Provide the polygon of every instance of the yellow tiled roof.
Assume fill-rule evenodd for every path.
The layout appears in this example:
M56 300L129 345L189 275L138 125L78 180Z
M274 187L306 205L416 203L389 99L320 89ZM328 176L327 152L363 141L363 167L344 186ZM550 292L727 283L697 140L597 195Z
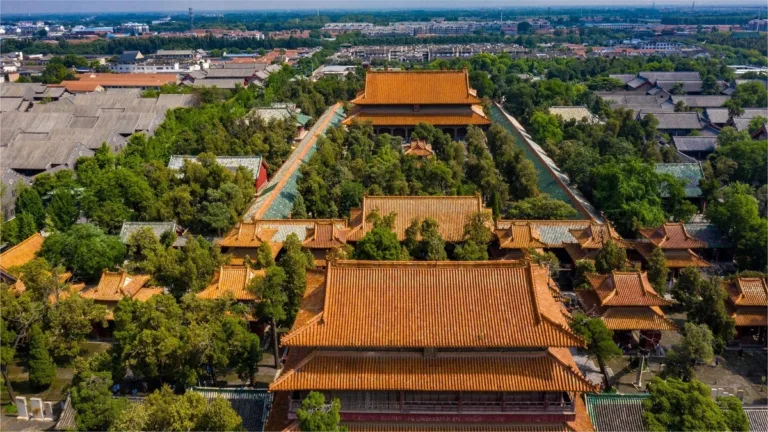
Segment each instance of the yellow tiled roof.
M468 70L460 71L369 71L366 75L365 90L351 102L359 105L404 104L412 105L449 104L475 104L480 103L480 99L476 96L476 92L469 87Z
M422 157L429 157L434 156L434 152L432 148L432 145L423 140L412 140L409 144L408 148L404 152L405 155L410 155Z
M538 230L529 224L511 224L508 228L504 229L496 230L496 234L499 240L499 246L503 249L517 249L544 248L548 246L546 243L542 242Z
M672 304L656 293L649 281L645 272L613 272L609 275L591 274L587 275L587 279L598 296L602 306L668 306Z
M655 306L649 307L608 307L601 317L608 328L612 330L651 330L674 331L678 330L677 326L667 318L659 308Z
M464 115L451 113L440 115L426 113L422 114L415 112L406 114L388 113L370 113L362 111L350 115L343 123L348 125L355 121L370 122L374 126L415 126L421 123L425 123L438 126L490 125L491 121L486 117L474 110Z
M137 275L131 275L126 272L108 272L104 271L98 285L86 291L82 292L82 297L89 298L100 301L118 301L127 296L132 297L138 293L151 278L151 276L139 274Z
M711 264L689 249L662 249L667 262L668 267L672 269L678 268L693 267L702 268L711 266ZM651 244L643 243L634 243L634 247L644 258L648 259L656 246Z
M496 261L474 262L419 262L337 261L328 264L323 311L292 331L281 340L285 345L295 347L518 347L558 347L583 346L583 340L571 332L548 286L551 282L546 269L535 265Z
M731 314L731 316L734 320L736 326L743 327L763 327L768 326L768 310L764 307L756 307L738 307Z
M35 233L35 234L10 248L0 254L0 269L7 271L12 268L24 265L35 258L36 254L41 248L45 238L39 233Z
M340 247L346 245L347 229L340 229L334 221L322 221L314 224L314 227L307 230L306 238L302 244L305 248L314 249L330 249Z
M352 226L346 240L358 241L372 228L372 224L365 222L365 218L373 211L378 211L379 215L383 217L391 213L396 213L394 230L400 241L405 240L405 232L414 218L422 221L428 217L433 219L438 223L440 233L445 241L452 242L464 241L464 227L470 216L478 212L485 212L490 213L490 209L485 208L480 195L470 196L371 196L365 195L360 209L351 209L351 215L359 217L353 217L351 222Z
M585 229L579 229L569 230L583 250L584 249L601 249L603 246L609 239L614 241L620 248L629 248L630 246L610 225L594 223L592 223Z
M230 266L221 266L214 274L212 282L203 290L198 293L197 297L204 299L214 299L225 298L231 294L237 301L253 301L257 300L257 296L248 290L248 286L252 279L256 277L263 278L265 274L265 270L254 270L245 266Z
M768 306L768 287L764 278L736 278L735 279L724 283L724 287L728 293L730 301L737 306Z
M663 249L687 249L704 248L707 246L705 242L700 241L689 235L683 223L669 223L657 228L647 229L640 229L639 233L644 237L651 241L655 245Z
M270 386L270 391L319 390L338 390L374 391L395 390L420 391L553 391L586 392L595 391L595 387L582 376L576 368L563 363L549 352L512 354L490 354L479 356L475 353L440 354L435 358L427 358L421 353L353 352L332 352L314 351L299 366L283 375Z

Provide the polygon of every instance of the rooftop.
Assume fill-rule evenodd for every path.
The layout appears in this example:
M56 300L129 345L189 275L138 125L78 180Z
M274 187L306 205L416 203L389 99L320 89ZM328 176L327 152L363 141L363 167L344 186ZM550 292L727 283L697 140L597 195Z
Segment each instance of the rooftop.
M256 295L248 290L248 285L254 277L263 278L265 274L265 270L254 270L245 266L221 266L214 274L212 282L203 290L197 294L197 298L208 299L214 299L225 298L231 295L238 301L253 301L257 300Z
M642 417L643 409L642 402L650 396L646 394L628 395L610 394L586 394L586 407L593 424L596 430L602 432L644 432L647 430Z
M694 267L701 268L710 267L711 264L689 249L662 249L669 268L677 268ZM637 242L634 245L634 249L640 253L646 260L650 257L655 247L653 244Z
M596 388L580 374L574 364L563 361L550 350L533 353L503 353L478 357L476 353L439 353L433 358L425 358L422 352L382 352L314 351L295 368L280 376L270 387L270 391L316 390L337 391L349 390L370 391L402 390L409 391L503 391L507 392L546 391L592 392Z
M405 232L414 218L421 221L426 218L432 218L438 223L440 233L445 241L454 242L464 241L464 226L472 215L478 212L485 212L490 213L490 209L485 208L480 195L470 196L372 196L364 195L361 208L350 209L350 218L352 227L348 239L354 241L359 241L369 231L373 228L371 223L364 221L372 211L377 211L381 218L395 212L394 231L402 242L405 238Z
M175 74L154 74L136 73L120 74L98 73L90 73L77 75L78 80L97 83L103 87L159 87L166 84L175 84L179 81Z
M738 277L730 281L724 283L724 287L728 295L731 302L736 306L768 306L768 287L764 278L748 278Z
M508 234L500 233L499 231L515 230L512 234L514 240L514 232L518 233L517 239L523 239L522 245L526 245L541 242L550 248L562 248L564 243L577 243L576 239L571 232L572 230L579 231L588 228L592 222L588 220L505 220L501 219L496 222L497 235L508 236ZM502 248L514 248L518 244L516 239L511 243L505 242L501 243ZM516 226L524 226L529 227L522 231ZM535 241L531 242L527 241L528 236Z
M220 165L230 171L236 172L239 167L247 168L252 173L252 179L256 180L259 176L260 171L263 165L261 156L216 156L215 160ZM183 167L185 161L197 162L197 158L195 156L185 155L172 155L168 163L168 169L181 170Z
M12 268L24 265L35 258L37 253L41 248L45 239L40 233L36 233L7 250L0 253L0 270L7 271Z
M473 347L561 347L582 346L584 342L569 329L558 304L550 292L551 281L545 268L502 261L470 262L398 262L338 261L328 263L323 310L284 337L283 344L294 347L409 347L413 348L434 347L468 348Z
M695 151L704 152L713 152L717 145L717 136L674 136L672 139L675 146L679 151L684 152L688 151L689 152Z
M586 275L586 277L599 299L601 306L668 306L672 304L656 293L654 289L651 285L645 272L614 272L609 275L593 274Z
M655 167L656 172L660 174L669 174L684 182L685 196L691 198L700 197L703 193L699 185L700 180L704 179L704 173L699 163L657 163Z
M419 104L423 105L438 104L476 104L481 103L475 91L469 87L469 77L467 69L459 71L369 71L366 75L365 91L351 102L360 105L395 104Z
M578 122L584 120L588 123L596 123L600 120L593 114L592 114L586 106L553 106L549 108L549 113L553 115L559 116L566 122L574 120Z
M593 222L584 228L579 228L570 230L571 234L582 249L601 249L607 241L611 240L620 247L625 248L631 247L615 230L612 226Z
M201 395L211 402L217 398L222 398L229 401L234 411L239 415L243 422L242 426L245 431L263 431L270 409L272 402L272 394L263 389L235 388L224 388L194 387L190 390Z
M145 286L151 279L151 275L144 275L140 274L132 275L125 272L110 272L104 271L97 286L93 288L86 290L81 293L82 297L100 301L105 301L116 302L125 297L129 297L139 300L146 300L154 295L162 294L164 292L163 288Z
M656 246L665 249L694 249L707 247L706 243L697 239L688 233L685 224L681 223L668 223L656 228L640 229L638 231L641 236L647 239Z
M651 113L658 121L657 129L662 130L701 130L707 125L700 117L698 112L677 112L654 110L648 110L642 109L638 114L638 118L644 118Z

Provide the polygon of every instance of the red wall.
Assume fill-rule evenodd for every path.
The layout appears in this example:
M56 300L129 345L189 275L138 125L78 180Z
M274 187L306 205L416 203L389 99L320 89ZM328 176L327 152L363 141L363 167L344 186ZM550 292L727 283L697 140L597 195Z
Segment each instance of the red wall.
M256 190L257 192L261 190L261 189L266 183L268 179L267 176L267 168L266 163L262 162L258 177L256 180L255 184Z

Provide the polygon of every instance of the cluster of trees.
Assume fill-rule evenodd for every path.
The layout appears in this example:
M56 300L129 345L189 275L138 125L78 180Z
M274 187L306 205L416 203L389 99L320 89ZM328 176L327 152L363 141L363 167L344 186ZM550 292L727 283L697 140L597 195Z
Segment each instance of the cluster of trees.
M538 192L535 167L526 157L508 131L499 125L492 125L486 135L480 128L470 127L464 140L460 142L454 141L445 133L431 125L419 124L412 133L412 138L426 141L435 153L435 157L423 158L406 155L402 151L400 138L385 135L375 135L370 123L357 122L346 129L330 129L325 137L318 141L318 150L302 168L298 188L300 195L293 209L293 217L346 217L350 209L359 205L364 194L377 195L470 195L479 192L497 216L502 214L509 200L526 200L513 209L515 213L544 218L573 216L574 212L568 205Z
M74 69L88 68L96 72L109 72L109 68L95 60L89 62L85 57L72 54L68 54L63 56L55 56L51 58L45 66L41 74L32 76L21 76L18 81L19 83L30 82L38 82L46 84L57 84L65 80L76 80Z
M749 431L749 423L740 400L734 396L718 397L715 401L711 398L709 388L698 380L693 380L686 382L674 378L665 380L654 378L648 385L650 396L647 400L643 401L643 419L649 431L688 431L709 430L732 431Z

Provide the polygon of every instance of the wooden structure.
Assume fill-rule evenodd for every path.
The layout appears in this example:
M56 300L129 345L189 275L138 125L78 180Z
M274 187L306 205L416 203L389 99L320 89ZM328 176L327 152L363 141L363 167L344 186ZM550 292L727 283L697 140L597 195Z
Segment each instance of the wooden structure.
M450 134L454 139L466 136L467 126L472 125L483 127L489 126L491 122L486 116L476 91L469 86L469 75L467 69L458 71L439 70L399 71L369 71L366 76L365 89L351 102L353 106L344 124L350 124L354 121L367 121L372 123L376 133L386 133L408 139L415 126L421 123L431 124Z
M615 338L620 345L633 347L638 345L643 348L650 348L661 340L661 331L672 331L677 330L676 325L664 315L660 307L672 304L659 295L652 287L645 272L613 272L609 275L591 274L586 276L590 285L588 289L578 290L577 294L584 310L588 315L600 317L609 329L614 331ZM633 338L632 332L639 332L639 338Z
M341 420L351 430L427 430L447 424L451 430L530 430L593 430L580 394L596 390L577 370L568 348L582 346L585 342L571 331L559 304L555 301L548 273L543 267L498 261L470 262L416 262L338 261L329 263L324 284L307 291L292 331L281 340L289 349L286 367L269 389L276 395L267 429L273 431L295 426L297 408L311 390L341 400Z

